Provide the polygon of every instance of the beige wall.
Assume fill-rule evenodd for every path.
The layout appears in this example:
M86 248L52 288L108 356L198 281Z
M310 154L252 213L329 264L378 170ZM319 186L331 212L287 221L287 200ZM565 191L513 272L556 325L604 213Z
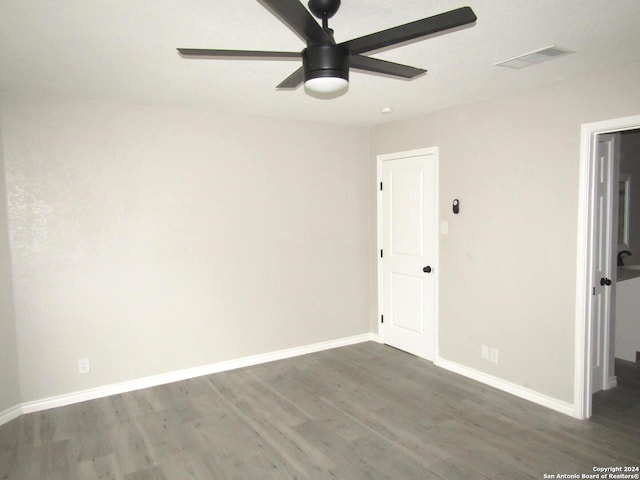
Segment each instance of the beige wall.
M11 261L8 232L4 161L4 153L2 139L2 125L0 121L0 413L18 404L20 399L18 376L18 362L15 323L15 313L13 301L13 295Z
M371 286L374 241L370 201L376 172L369 161L368 130L182 110L36 96L6 95L3 99L10 229L13 249L18 344L23 402L166 372L370 332L374 290ZM77 358L91 357L92 373L78 375Z
M633 255L625 258L625 263L630 264L640 264L640 130L636 130L621 134L620 151L620 171L631 175L630 219L629 232L630 243L629 248Z
M381 126L372 130L372 155L432 146L440 147L440 220L449 222L449 236L440 236L440 294L439 349L443 358L490 374L566 402L573 403L577 225L580 125L585 123L637 114L640 110L639 63L489 101L476 103L409 120ZM481 344L500 349L499 364L495 365L479 358ZM451 200L460 198L461 214L451 214Z
M640 324L638 320L638 313L640 309L640 278L617 283L615 301L615 314L614 345L615 357L632 362L636 361L636 352L640 350ZM623 132L620 137L620 171L631 175L630 218L629 233L630 241L628 250L632 252L632 256L627 256L623 259L625 264L640 264L640 129L627 132Z
M449 221L449 235L440 237L440 356L567 402L573 402L574 342L579 148L580 124L640 113L639 64L634 64L486 102L481 102L367 130L181 110L26 95L5 95L0 98L13 268L18 354L1 373L14 382L20 365L21 403L160 373L367 332L375 327L375 155L430 146L440 147L440 220ZM10 278L9 248L0 238L0 271L3 281ZM3 300L2 340L13 327L11 301ZM480 344L500 349L498 366L480 359ZM86 376L77 374L77 358L91 356L93 371ZM449 208L453 197L461 200L461 214L454 217ZM2 351L17 351L11 339ZM13 405L15 396L2 400Z

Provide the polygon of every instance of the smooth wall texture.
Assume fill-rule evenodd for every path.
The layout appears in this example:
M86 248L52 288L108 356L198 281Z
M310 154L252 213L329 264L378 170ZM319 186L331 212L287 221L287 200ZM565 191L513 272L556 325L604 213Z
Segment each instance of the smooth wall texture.
M629 236L630 241L629 248L633 255L625 258L625 263L630 264L640 264L640 130L633 130L633 131L622 133L620 137L620 171L631 175L630 215ZM640 323L637 328L640 332Z
M0 121L0 413L17 405L20 401L18 360L15 323L15 313L13 299L13 294L11 260L8 231L4 158L2 138L2 125Z
M35 96L5 95L2 102L10 229L14 263L16 318L23 402L166 372L370 332L374 290L371 283L374 240L370 201L375 181L375 167L369 162L368 130L182 110ZM82 357L91 357L92 372L79 376L77 360Z
M640 309L640 278L634 278L616 283L616 321L614 334L615 338L615 357L624 360L636 363L636 352L640 351L640 329L638 326L638 321Z
M531 389L562 401L573 403L579 164L580 124L640 113L639 63L489 101L476 103L410 120L382 126L372 129L372 155L436 146L440 148L440 220L448 222L448 236L440 235L439 355L443 358ZM499 365L480 358L481 344L499 349ZM451 214L451 200L460 199L460 215ZM518 75L519 71L505 71L505 75Z

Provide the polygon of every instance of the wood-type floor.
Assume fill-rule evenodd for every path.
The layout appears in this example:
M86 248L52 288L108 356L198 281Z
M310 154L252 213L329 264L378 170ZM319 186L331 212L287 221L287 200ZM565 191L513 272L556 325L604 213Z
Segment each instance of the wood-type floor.
M638 370L625 364L619 388L596 395L593 420L579 421L438 368L427 362L389 347L369 342L53 409L19 417L0 428L0 480L189 479L344 479L348 480L369 479L543 479L545 474L590 474L598 466L634 466L640 464L640 394Z

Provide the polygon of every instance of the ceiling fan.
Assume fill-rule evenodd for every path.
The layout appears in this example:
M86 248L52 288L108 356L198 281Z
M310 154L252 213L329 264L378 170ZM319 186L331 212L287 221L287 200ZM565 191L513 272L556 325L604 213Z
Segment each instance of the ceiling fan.
M306 89L319 94L330 94L346 90L350 68L389 75L396 77L411 79L426 72L426 70L366 56L361 54L440 32L475 22L477 18L471 7L463 7L433 16L337 44L334 39L333 30L328 27L328 20L336 13L340 6L340 0L309 0L308 5L311 12L323 22L321 27L299 0L260 0L266 7L306 41L307 47L300 52L177 48L178 52L184 57L239 57L264 59L301 58L303 65L278 85L277 89L294 89L304 82Z

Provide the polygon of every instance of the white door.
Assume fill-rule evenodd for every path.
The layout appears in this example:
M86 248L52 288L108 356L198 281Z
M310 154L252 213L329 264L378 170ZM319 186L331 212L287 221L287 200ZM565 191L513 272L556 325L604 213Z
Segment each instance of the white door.
M610 337L609 329L611 312L613 308L612 299L612 290L615 280L615 270L616 266L612 260L615 242L614 215L614 195L617 190L613 188L615 176L616 136L612 134L602 134L597 136L596 157L593 180L594 184L594 209L593 256L594 262L593 273L591 334L591 356L590 360L591 378L591 394L608 388L609 367L608 355L611 350L609 345Z
M382 182L381 188L382 236L381 266L382 276L382 312L381 337L383 342L426 359L434 360L435 352L437 254L437 149L426 149L393 155L379 156Z

